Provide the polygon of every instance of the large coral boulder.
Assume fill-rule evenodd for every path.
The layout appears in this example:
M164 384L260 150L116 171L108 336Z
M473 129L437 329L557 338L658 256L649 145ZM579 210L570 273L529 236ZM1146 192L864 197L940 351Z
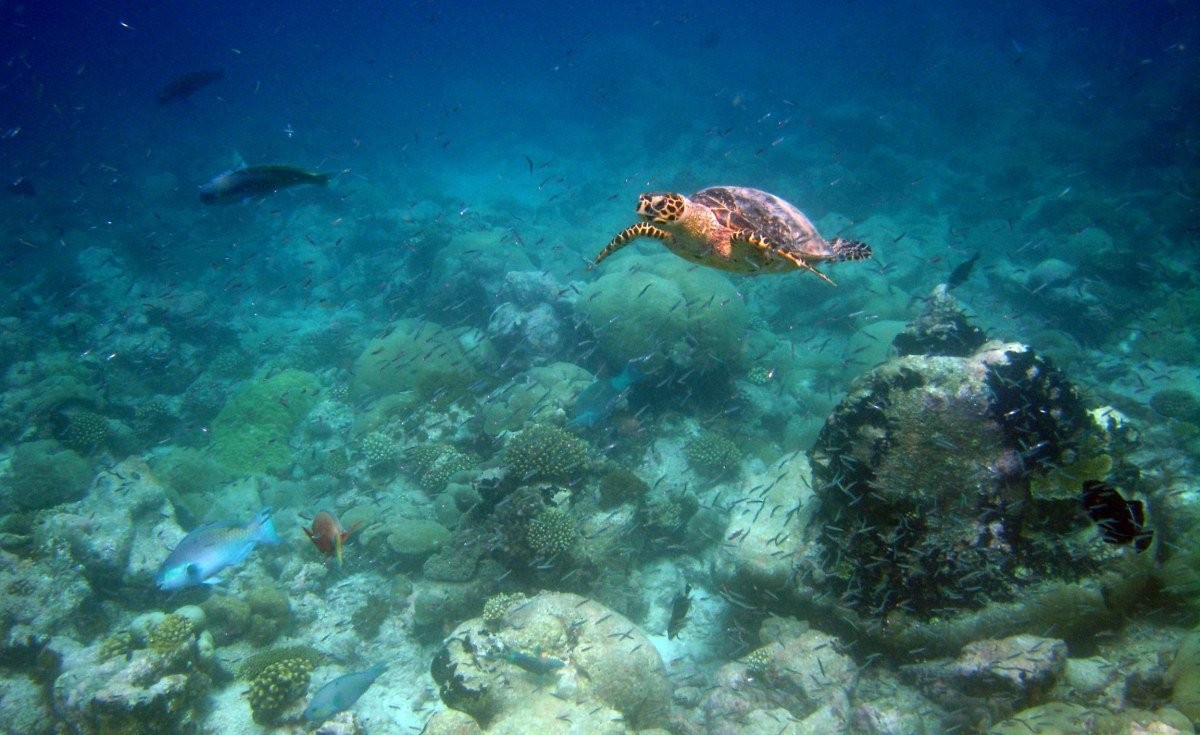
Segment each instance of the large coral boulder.
M1015 634L1043 621L1062 636L1067 625L1101 626L1105 618L1104 575L1120 574L1118 561L1137 567L1149 563L1130 549L1104 543L1081 510L1078 492L1064 492L1049 479L1060 467L1088 465L1097 449L1096 431L1079 395L1063 375L1027 345L991 342L966 357L915 355L901 356L863 375L829 417L810 455L818 504L812 532L821 557L811 570L815 588L866 628L915 648L929 641L950 649L986 635ZM905 634L926 630L916 643Z
M684 370L694 369L700 372L722 372L733 368L741 359L742 339L749 320L748 311L740 295L729 279L710 270L698 269L671 255L656 258L638 259L610 271L583 289L576 306L595 335L599 347L613 365L622 365L636 358L647 372L672 367Z
M502 614L469 620L456 628L435 657L431 670L445 704L470 715L486 733L529 733L551 730L569 721L577 731L619 735L664 724L670 699L670 687L662 660L643 632L626 618L589 599L572 594L547 592L525 601L514 601Z

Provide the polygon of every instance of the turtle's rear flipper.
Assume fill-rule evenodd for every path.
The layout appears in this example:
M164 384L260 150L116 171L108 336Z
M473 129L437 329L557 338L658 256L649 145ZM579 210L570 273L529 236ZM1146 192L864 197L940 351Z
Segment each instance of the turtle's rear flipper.
M866 244L860 241L842 238L836 238L830 245L834 255L835 262L863 260L870 259L873 255L872 249Z
M615 236L610 242L597 256L593 262L589 265L589 269L595 268L600 262L633 241L641 237L648 237L665 241L673 239L671 234L646 222L639 222L627 228Z

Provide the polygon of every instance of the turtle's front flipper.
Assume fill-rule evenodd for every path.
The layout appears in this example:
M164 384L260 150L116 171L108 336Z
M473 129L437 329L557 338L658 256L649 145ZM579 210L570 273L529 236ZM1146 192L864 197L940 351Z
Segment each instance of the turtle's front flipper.
M597 256L593 262L589 265L589 269L594 268L604 259L636 239L642 237L648 237L666 241L673 239L671 234L646 222L640 222L627 228L615 236L610 242Z

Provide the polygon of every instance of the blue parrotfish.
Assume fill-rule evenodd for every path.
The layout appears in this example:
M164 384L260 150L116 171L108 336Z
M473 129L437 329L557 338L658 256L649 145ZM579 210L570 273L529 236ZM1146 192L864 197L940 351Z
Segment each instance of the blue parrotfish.
M632 386L645 376L632 362L626 365L622 372L612 378L598 379L582 391L576 400L568 426L590 428L607 419L615 410Z
M262 509L249 524L243 525L222 521L205 524L188 533L161 564L156 579L159 590L174 590L202 584L214 585L222 581L216 576L225 568L242 562L259 543L276 544L283 542L274 529L269 507Z
M304 716L308 721L318 722L326 720L336 714L352 707L374 682L388 667L382 662L362 671L347 673L324 684L315 694L304 712Z

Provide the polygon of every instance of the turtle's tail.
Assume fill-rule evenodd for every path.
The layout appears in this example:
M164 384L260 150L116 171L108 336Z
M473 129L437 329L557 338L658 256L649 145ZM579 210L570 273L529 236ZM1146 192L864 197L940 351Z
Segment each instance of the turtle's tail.
M838 262L845 261L853 261L870 259L873 255L872 249L866 244L860 241L843 238L837 238L830 244L834 254L834 260Z

